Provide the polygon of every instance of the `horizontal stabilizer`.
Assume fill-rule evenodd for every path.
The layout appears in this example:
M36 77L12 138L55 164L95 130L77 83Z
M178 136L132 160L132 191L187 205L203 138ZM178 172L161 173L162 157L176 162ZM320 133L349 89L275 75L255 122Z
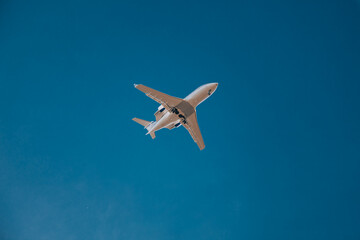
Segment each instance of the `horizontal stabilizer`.
M151 132L150 135L153 140L155 137L156 137L154 132Z
M140 124L145 128L150 125L151 122L149 121L144 120L137 118L133 118L132 120Z

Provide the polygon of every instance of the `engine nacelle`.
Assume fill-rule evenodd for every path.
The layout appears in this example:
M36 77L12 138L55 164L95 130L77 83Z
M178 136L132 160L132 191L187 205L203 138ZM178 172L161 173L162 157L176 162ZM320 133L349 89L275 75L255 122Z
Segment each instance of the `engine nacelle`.
M159 113L160 112L163 112L165 109L163 105L160 105L158 108Z
M164 109L165 111L165 109L161 104L158 108L158 109L154 114L156 118L156 120L159 120L165 113Z

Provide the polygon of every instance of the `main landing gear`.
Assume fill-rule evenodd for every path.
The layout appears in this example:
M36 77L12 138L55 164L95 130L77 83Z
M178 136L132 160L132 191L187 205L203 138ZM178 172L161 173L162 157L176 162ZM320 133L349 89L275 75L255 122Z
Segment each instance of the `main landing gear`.
M184 116L181 114L179 114L179 116L182 120L182 123L185 124L187 123L185 116Z
M180 117L183 124L186 124L187 122L185 116L179 113L178 109L174 108L173 109L172 107L171 112L174 113Z
M171 111L172 113L179 114L179 112L176 108L172 108Z

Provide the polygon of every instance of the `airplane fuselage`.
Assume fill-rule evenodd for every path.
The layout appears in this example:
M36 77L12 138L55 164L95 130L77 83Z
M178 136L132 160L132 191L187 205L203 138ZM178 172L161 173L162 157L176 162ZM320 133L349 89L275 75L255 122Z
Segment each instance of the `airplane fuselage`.
M194 91L190 94L181 102L176 106L169 110L165 109L161 104L158 110L155 114L156 118L156 122L151 122L147 129L149 134L153 133L158 130L165 128L172 129L186 123L186 119L196 112L196 107L214 93L218 85L217 83L210 83L201 86Z

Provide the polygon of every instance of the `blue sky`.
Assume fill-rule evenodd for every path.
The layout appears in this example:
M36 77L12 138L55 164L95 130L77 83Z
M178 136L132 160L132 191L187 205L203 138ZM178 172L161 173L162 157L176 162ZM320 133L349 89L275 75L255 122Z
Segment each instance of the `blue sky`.
M131 240L224 239L360 239L360 106L360 3L351 0L321 1L83 1L34 1L6 0L0 2L0 238L9 240L26 239L127 239ZM135 116L151 121L158 104L134 88L132 83L141 83L174 96L184 97L199 86L211 82L220 83L216 93L198 107L198 120L206 145L205 150L200 152L185 128L158 131L156 140L144 135L146 131L130 119Z

